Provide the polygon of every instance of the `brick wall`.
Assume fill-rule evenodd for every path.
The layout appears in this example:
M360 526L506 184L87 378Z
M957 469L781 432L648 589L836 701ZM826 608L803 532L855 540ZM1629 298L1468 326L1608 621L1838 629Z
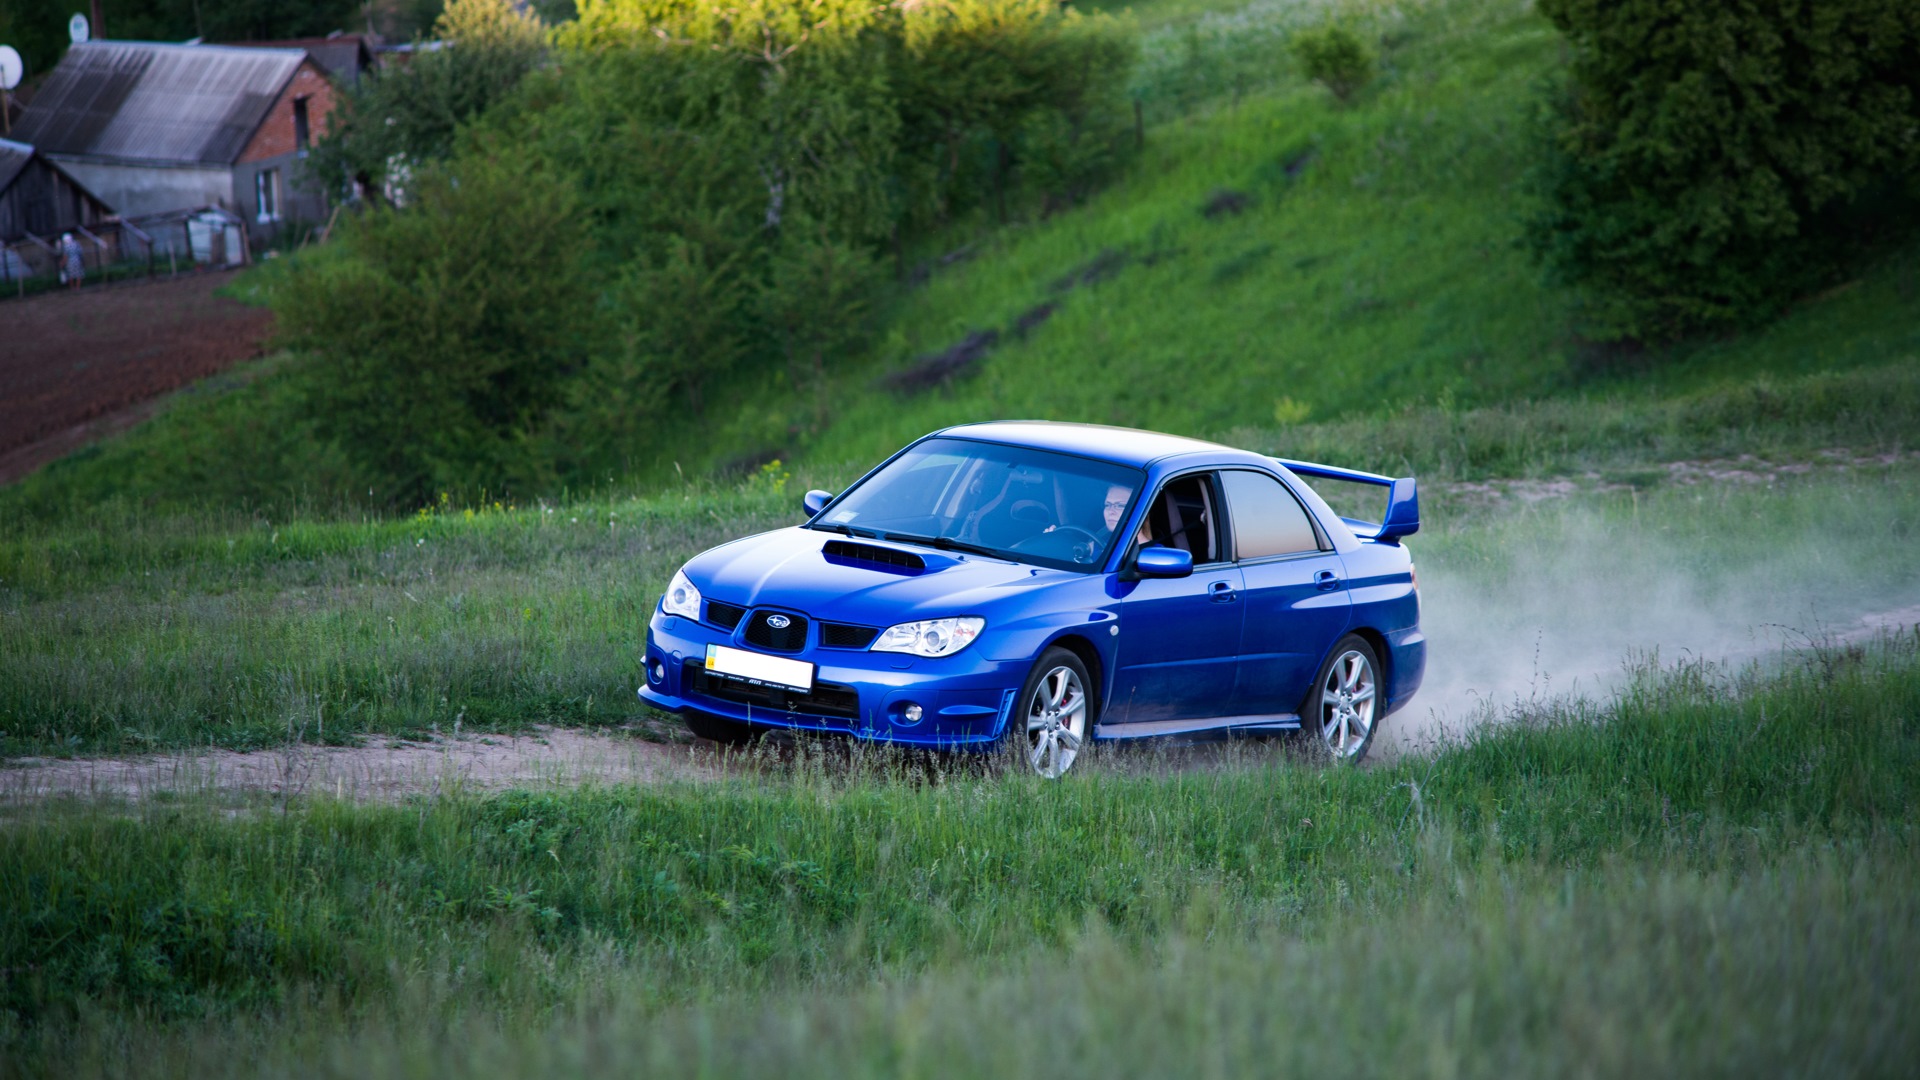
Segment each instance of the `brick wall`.
M309 58L302 64L276 101L240 157L240 164L293 153L296 149L294 103L297 98L307 97L310 141L317 141L326 129L325 119L334 104L334 86L322 70Z

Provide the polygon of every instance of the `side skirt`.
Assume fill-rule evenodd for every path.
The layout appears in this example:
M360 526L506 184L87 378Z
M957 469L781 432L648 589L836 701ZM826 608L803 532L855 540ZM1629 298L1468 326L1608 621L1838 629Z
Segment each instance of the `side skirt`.
M1277 714L1251 715L1168 721L1103 724L1095 725L1094 738L1102 740L1123 740L1164 736L1222 732L1233 730L1252 732L1298 730L1302 724L1297 714Z

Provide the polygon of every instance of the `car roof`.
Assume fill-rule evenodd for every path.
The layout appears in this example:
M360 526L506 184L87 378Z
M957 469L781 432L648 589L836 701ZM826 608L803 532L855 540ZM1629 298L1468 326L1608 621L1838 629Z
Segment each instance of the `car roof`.
M933 435L973 439L1079 455L1142 468L1165 458L1201 453L1250 458L1256 456L1217 443L1144 430L1096 424L1023 420L968 424L943 429Z

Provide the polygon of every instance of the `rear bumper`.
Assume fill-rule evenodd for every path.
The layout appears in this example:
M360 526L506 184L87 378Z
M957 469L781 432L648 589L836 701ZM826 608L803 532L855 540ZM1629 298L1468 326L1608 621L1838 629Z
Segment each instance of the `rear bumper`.
M1427 654L1426 639L1417 626L1386 634L1390 656L1387 660L1389 675L1388 713L1396 711L1408 703L1418 690L1423 680Z
M1017 690L1028 674L1030 660L998 661L986 659L978 648L968 648L953 656L931 659L891 653L812 647L791 657L816 664L815 691L808 694L711 674L703 669L707 644L739 646L731 632L656 610L649 624L645 654L646 676L638 697L653 707L673 713L696 711L763 728L841 733L865 739L929 748L981 747L994 743L1003 731ZM919 705L922 715L916 723L905 718L909 704Z

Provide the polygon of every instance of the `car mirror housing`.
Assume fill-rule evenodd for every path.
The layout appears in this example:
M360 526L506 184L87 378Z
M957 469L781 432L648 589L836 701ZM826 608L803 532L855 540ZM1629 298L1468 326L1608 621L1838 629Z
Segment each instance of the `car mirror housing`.
M809 518L818 515L834 497L833 493L824 490L814 489L805 493L802 502L805 511Z
M1136 557L1134 567L1140 577L1161 578L1183 578L1191 575L1193 568L1192 554L1188 551L1162 546L1151 546L1142 549Z

